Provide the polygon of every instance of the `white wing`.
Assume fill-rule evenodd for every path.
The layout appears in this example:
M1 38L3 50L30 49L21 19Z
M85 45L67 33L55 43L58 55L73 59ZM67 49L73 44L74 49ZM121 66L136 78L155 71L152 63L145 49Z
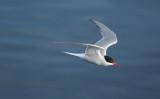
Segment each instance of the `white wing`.
M106 51L108 47L112 45L117 43L117 38L115 33L108 28L108 27L101 23L95 20L89 20L96 24L97 27L99 28L102 35L103 36L102 39L97 42L96 43L97 46L100 46L104 48L105 49L101 49L100 52L102 56L106 55ZM89 47L86 49L88 50L91 48Z
M90 47L97 49L99 49L103 50L104 48L100 46L91 44L80 43L70 42L50 42L52 43L56 43L69 44L73 44L85 46Z
M89 44L82 43L68 42L50 42L52 43L56 43L69 44L74 44L78 45L87 46L85 53L85 54L92 55L96 55L102 50L106 50L102 47L97 45Z

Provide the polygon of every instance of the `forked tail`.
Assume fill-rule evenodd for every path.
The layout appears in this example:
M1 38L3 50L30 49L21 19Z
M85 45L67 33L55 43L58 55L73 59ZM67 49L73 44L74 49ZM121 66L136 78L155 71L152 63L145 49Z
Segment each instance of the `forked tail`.
M82 53L72 53L64 51L63 50L64 53L75 56L82 58L84 58L84 55L86 54Z

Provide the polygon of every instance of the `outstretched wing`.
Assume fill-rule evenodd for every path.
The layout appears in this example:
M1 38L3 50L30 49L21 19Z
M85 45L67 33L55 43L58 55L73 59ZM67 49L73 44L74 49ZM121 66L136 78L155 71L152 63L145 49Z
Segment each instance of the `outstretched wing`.
M53 43L57 43L70 44L74 44L78 45L87 46L85 53L85 54L92 55L97 55L99 51L100 52L102 50L104 50L104 48L100 46L91 44L80 43L70 42L51 42Z
M87 46L99 49L105 49L102 47L97 45L89 44L81 43L69 42L50 42L52 43L56 43L69 44L74 44L78 45Z
M102 56L106 55L106 51L108 47L112 45L117 43L117 39L116 34L112 31L106 26L100 22L99 22L95 20L90 19L90 21L91 21L96 24L96 25L99 29L103 37L101 38L103 39L101 39L97 42L96 43L97 46L100 46L104 48L104 49L100 51L101 55L104 55Z

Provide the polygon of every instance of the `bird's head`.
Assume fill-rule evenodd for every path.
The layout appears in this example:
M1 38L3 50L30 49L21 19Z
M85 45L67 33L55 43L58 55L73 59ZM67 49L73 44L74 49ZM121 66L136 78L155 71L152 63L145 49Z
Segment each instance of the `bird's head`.
M112 63L110 64L117 66L121 66L115 62L114 61L113 59L108 56L104 56L105 60L109 63Z

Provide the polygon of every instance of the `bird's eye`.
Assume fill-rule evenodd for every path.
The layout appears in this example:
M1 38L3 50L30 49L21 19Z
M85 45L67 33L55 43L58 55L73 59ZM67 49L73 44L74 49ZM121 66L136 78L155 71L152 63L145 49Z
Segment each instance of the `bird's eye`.
M110 63L113 63L115 61L113 59L108 56L104 56L105 60Z

